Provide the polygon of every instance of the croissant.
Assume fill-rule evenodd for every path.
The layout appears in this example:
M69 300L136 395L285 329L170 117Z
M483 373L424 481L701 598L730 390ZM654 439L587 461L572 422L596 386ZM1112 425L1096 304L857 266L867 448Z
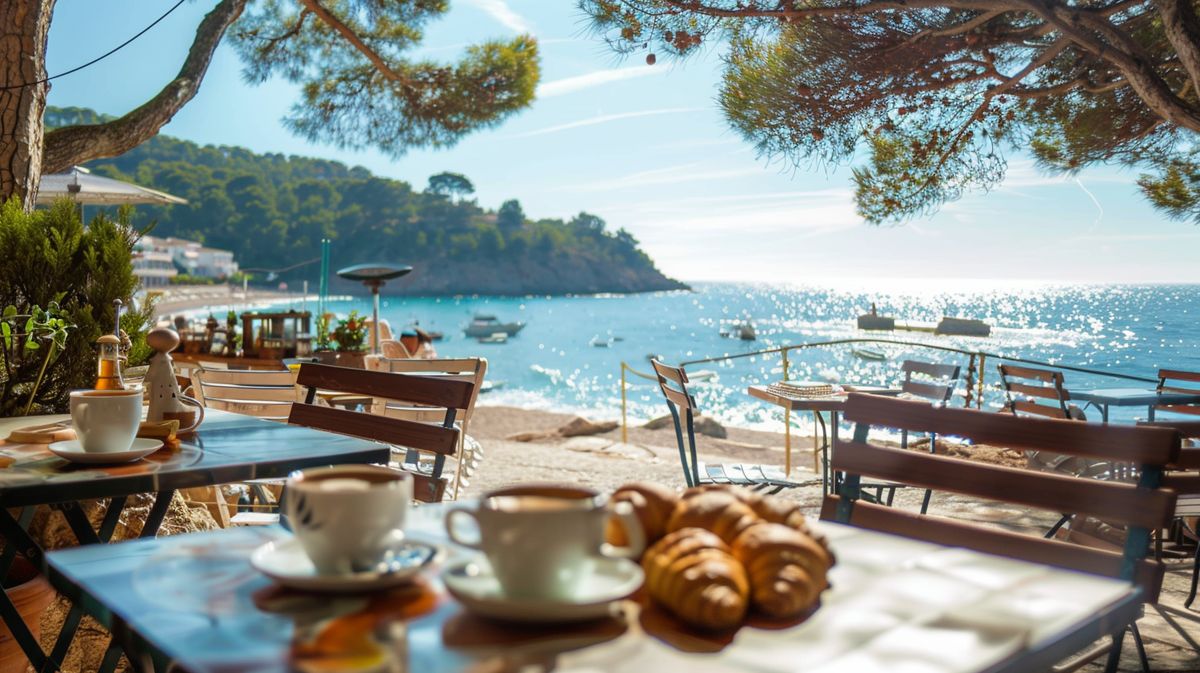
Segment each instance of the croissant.
M728 484L706 484L694 487L685 491L683 498L695 497L702 493L719 492L731 494L743 503L747 505L762 519L770 522L788 525L806 531L805 518L798 504L775 497L765 496L759 492L744 487Z
M719 537L708 531L696 528L684 528L668 534L647 550L642 562L645 573L645 587L651 598L685 623L704 630L726 630L740 625L748 609L750 588L744 567L729 553L728 548Z
M647 546L665 535L667 521L679 499L671 489L655 483L634 483L625 485L616 490L611 498L611 502L629 502L642 527ZM629 543L624 529L616 519L610 519L606 529L606 541L617 546L624 546Z
M730 543L744 530L759 520L753 510L729 491L711 490L685 496L675 507L665 529L669 532L691 527L702 528L713 532L725 542Z
M783 524L760 522L748 528L737 537L732 546L732 554L745 567L750 581L752 601L755 608L768 616L776 618L793 618L799 616L816 604L822 591L828 587L827 572L833 565L833 558L823 541Z

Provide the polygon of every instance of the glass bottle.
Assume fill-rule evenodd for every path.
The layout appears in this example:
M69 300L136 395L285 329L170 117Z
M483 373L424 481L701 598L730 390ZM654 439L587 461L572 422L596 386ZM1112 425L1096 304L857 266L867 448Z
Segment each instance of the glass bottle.
M125 390L120 365L120 339L112 334L106 334L98 339L99 350L97 374L95 389L100 390Z

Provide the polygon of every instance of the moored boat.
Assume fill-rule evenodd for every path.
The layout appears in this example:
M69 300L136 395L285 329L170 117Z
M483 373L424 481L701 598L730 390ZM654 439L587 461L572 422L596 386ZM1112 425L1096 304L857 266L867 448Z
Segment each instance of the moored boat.
M476 314L473 319L464 329L464 333L469 337L479 338L484 337L490 337L501 332L506 336L515 336L526 324L522 322L500 322L496 316L488 314Z

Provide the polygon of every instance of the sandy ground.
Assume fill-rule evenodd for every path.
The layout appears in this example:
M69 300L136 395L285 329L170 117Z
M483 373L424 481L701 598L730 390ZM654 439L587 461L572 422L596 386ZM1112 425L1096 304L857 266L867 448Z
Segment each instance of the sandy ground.
M240 311L250 306L286 300L300 301L301 295L299 291L291 293L251 288L245 295L240 288L227 285L197 285L195 286L170 286L163 288L152 288L163 292L156 304L156 316L160 319L184 312L210 307L215 311L219 311L218 317L223 321L225 312L231 305ZM316 295L309 295L309 302L315 309Z
M485 454L479 470L469 481L461 497L474 497L490 489L520 482L539 481L576 483L607 491L629 481L647 480L683 487L684 481L673 429L649 430L639 427L629 428L628 443L621 443L620 429L593 436L521 442L506 439L519 432L551 431L572 419L571 415L502 407L478 407L468 432L481 442ZM1146 615L1138 623L1153 671L1200 671L1200 599L1186 617L1174 617L1183 632L1171 626L1155 608L1146 608ZM934 495L930 514L1000 526L1040 535L1057 520L1056 514L940 493ZM699 458L706 463L745 462L783 465L784 461L784 435L730 428L726 440L698 437ZM793 479L813 485L786 491L781 495L800 502L813 517L817 516L823 495L818 474L813 470L811 437L793 437ZM1160 604L1169 609L1182 610L1190 579L1191 559L1170 561ZM894 506L918 512L924 491L909 488L898 492ZM1126 638L1120 671L1140 671L1132 638ZM1102 661L1088 665L1084 671L1103 671ZM1006 457L989 457L1003 463Z

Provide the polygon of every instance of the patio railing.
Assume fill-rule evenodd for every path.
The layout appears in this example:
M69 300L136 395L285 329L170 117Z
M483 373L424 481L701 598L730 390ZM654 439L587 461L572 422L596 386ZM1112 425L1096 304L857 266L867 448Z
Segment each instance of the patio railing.
M774 348L683 361L678 365L686 369L691 366L709 363L719 363L778 354L781 359L783 380L789 380L791 360L789 356L792 352L818 348L872 344L889 345L923 349L957 354L969 358L965 378L964 406L982 408L986 382L986 366L988 362L1008 362L1105 377L1141 383L1158 384L1158 378L1133 375L1066 364L1060 364L979 350L972 350L921 342L867 337L791 344ZM627 402L628 374L656 382L656 377L651 373L640 371L622 361L621 366L621 419L622 441L627 442ZM791 447L791 431L790 412L784 410L785 446L789 451Z

